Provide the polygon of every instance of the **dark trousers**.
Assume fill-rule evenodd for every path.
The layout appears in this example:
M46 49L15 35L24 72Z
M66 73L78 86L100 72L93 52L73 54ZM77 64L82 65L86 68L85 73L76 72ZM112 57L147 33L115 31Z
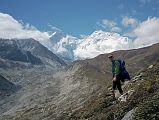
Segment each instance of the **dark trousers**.
M122 87L121 89L121 84L120 80L122 79L120 75L117 75L116 77L116 81L113 81L113 87L112 85L114 91L116 88L116 86L119 91L121 95L123 92ZM113 76L114 78L114 75Z

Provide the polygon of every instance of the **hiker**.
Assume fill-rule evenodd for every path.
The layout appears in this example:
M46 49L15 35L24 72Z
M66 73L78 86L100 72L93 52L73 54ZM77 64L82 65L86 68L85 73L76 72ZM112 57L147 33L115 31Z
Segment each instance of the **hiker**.
M121 95L123 94L123 91L121 87L121 82L119 82L123 79L122 78L120 70L120 64L118 60L115 60L113 55L111 54L109 54L108 57L109 59L112 63L112 68L113 78L112 82L114 84L112 86L113 90L112 91L113 97L115 100L115 91L116 87L117 87Z

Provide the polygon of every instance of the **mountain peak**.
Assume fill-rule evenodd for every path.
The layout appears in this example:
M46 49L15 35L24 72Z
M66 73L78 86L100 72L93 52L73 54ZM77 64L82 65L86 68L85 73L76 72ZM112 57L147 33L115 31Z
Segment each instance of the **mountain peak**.
M111 36L116 34L118 33L108 32L101 30L96 30L98 31L94 31L91 35L100 35L98 36L102 35L106 35Z
M63 34L62 32L55 32L53 33L51 39L50 37L51 48L50 48L53 52L61 57L67 61L67 60L72 61L78 59L83 59L96 57L98 55L111 52L117 50L119 50L129 48L129 43L128 38L124 37L119 34L110 32L106 32L101 30L98 30L87 36L85 36L81 38L74 37L70 35Z
M96 31L92 33L92 34L88 36L81 40L83 41L77 46L78 47L74 50L76 58L83 58L81 59L91 58L95 57L101 54L108 53L116 50L129 49L129 42L127 38L119 35L120 34L115 33L107 32L100 30L98 31Z
M0 39L0 58L12 61L16 61L20 62L29 63L36 65L49 64L51 63L53 67L64 65L65 65L64 61L59 58L53 53L50 51L45 47L37 41L31 38L32 39ZM49 63L46 61L50 61Z
M50 40L52 44L56 44L58 42L63 38L66 37L66 34L61 31L55 31L53 32L52 32L50 36Z

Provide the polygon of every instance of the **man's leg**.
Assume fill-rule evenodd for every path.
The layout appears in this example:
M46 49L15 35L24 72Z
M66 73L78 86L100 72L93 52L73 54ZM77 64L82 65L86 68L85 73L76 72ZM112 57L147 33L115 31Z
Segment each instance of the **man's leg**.
M116 83L117 82L113 81L112 90L113 99L115 99L115 95Z
M120 80L118 80L117 83L117 87L121 95L123 94L123 90L122 89Z

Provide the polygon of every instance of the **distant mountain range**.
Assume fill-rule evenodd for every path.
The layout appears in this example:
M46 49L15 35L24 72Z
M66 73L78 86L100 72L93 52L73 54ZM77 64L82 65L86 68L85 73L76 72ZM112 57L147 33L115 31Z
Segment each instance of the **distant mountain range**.
M65 34L60 31L57 31L52 34L50 38L50 40L46 45L50 50L62 58L67 61L71 61L75 60L80 59L92 58L97 56L101 54L107 53L118 50L125 49L129 49L134 47L133 44L130 43L133 42L126 37L120 36L119 34L115 33L105 32L101 30L98 30L87 36L83 36L80 38L75 37L68 35Z

